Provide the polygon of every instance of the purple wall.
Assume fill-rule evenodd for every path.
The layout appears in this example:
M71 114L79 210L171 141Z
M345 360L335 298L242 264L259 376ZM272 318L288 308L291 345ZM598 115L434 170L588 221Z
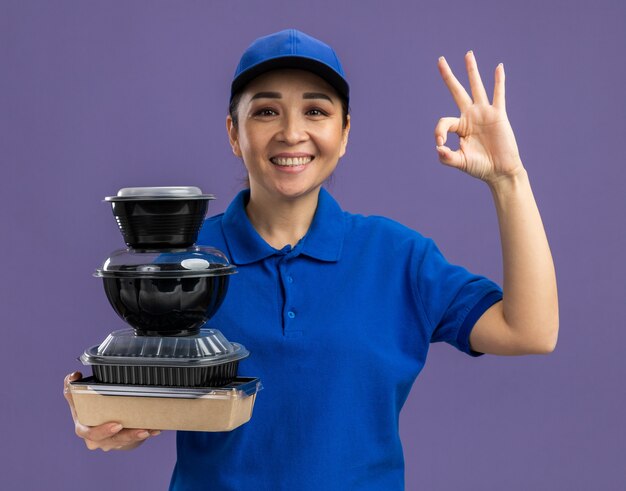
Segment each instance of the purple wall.
M498 229L487 186L437 162L433 132L437 118L458 112L436 69L436 57L443 54L464 83L463 54L473 48L490 95L495 65L503 60L507 73L508 112L543 215L557 267L561 312L561 334L556 352L549 356L470 358L445 345L435 345L403 411L401 430L405 449L407 489L618 490L626 489L625 373L625 241L624 225L626 168L623 147L626 125L624 4L618 0L538 2L466 1L429 2L159 1L0 1L0 154L2 174L2 370L5 382L2 398L0 474L3 489L125 490L166 488L175 457L173 432L166 432L134 453L89 452L76 437L61 389L64 374L82 367L75 357L120 325L92 271L122 242L109 209L100 199L124 186L192 184L219 196L211 212L221 212L239 188L243 167L230 153L224 127L229 80L241 52L255 37L286 27L297 27L332 44L341 56L353 89L351 141L331 189L346 210L390 216L435 238L449 259L501 282Z

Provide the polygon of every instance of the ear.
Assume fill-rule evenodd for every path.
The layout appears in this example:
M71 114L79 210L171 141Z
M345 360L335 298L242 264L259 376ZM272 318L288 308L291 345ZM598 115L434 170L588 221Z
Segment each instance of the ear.
M227 115L226 121L226 125L230 144L234 155L238 157L242 157L241 151L239 143L239 138L237 128L234 124L231 116Z
M345 154L348 141L348 139L350 128L350 121L351 123L350 115L347 115L346 120L346 125L343 129L342 139L340 153L339 157L343 157L344 153Z

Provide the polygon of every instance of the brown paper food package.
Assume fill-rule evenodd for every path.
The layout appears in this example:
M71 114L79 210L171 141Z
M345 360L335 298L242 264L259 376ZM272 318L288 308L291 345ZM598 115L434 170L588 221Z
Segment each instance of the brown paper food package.
M113 421L118 422L126 428L133 428L157 430L216 431L229 431L251 420L256 394L246 395L233 390L231 397L214 397L210 395L193 398L102 395L88 386L71 384L70 387L79 422L88 426L94 426Z

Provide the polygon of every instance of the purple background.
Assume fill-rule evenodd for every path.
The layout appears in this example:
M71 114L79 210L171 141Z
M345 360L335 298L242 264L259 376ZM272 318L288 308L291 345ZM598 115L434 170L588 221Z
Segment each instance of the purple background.
M509 116L548 231L559 280L561 327L558 349L549 356L505 357L487 356L474 360L445 345L435 345L403 411L401 429L405 452L407 489L555 490L626 489L626 465L624 328L625 168L623 145L626 128L624 3L617 1L504 2L500 1L395 2L193 1L4 1L0 2L0 132L2 240L2 372L4 376L0 468L3 489L125 490L166 488L175 458L174 433L167 431L135 452L89 452L75 436L61 388L64 375L82 367L75 357L122 324L108 304L98 280L90 275L111 251L123 245L108 206L100 201L121 187L143 185L197 185L219 197L210 211L221 213L241 186L242 166L230 153L224 126L229 82L240 53L256 36L295 26L334 45L352 84L352 131L348 153L340 164L331 190L346 210L389 216L435 238L449 259L501 282L501 259L496 219L489 191L482 183L437 163L433 133L437 118L459 113L436 70L437 56L444 54L465 85L464 52L473 48L490 95L496 63L505 62ZM329 428L329 437L341 438L341 428Z

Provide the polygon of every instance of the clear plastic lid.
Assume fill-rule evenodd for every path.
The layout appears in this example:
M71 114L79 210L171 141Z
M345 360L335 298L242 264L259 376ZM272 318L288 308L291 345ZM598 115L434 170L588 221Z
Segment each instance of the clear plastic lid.
M214 195L208 194L203 194L199 187L191 186L163 186L159 187L133 187L123 188L119 190L116 196L105 197L105 201L121 201L144 200L159 199L157 200L200 199L215 199Z
M125 329L112 332L100 345L88 348L79 359L86 365L121 365L177 367L207 367L232 362L246 358L249 354L245 347L237 343L230 343L218 329L201 329L197 335L174 337L146 336L137 335L133 329Z
M193 277L218 276L236 273L236 267L230 264L225 255L220 251L214 248L205 246L194 246L183 249L171 249L166 251L150 250L123 249L114 251L105 261L101 268L97 269L94 276L101 277L131 277L150 278Z
M94 394L141 397L158 397L192 399L241 399L255 394L264 388L259 378L247 377L238 377L228 385L220 387L196 387L192 388L182 387L167 387L109 384L97 382L91 377L69 383L73 392L78 391L82 394Z

